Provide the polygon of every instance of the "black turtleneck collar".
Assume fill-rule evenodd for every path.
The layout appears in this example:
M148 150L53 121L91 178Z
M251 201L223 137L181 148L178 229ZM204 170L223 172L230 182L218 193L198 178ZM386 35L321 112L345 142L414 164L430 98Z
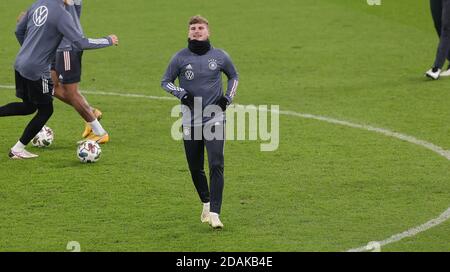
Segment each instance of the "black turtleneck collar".
M190 51L198 55L203 55L207 53L211 48L211 45L209 39L205 40L206 41L201 41L188 39L188 47Z

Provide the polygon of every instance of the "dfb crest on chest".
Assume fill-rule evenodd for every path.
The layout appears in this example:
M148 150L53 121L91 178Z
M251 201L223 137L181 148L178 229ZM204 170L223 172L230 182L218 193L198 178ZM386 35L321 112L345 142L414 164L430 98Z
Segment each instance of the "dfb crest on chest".
M209 69L213 71L217 69L218 65L217 64L217 60L213 59L209 59L208 61L208 65Z

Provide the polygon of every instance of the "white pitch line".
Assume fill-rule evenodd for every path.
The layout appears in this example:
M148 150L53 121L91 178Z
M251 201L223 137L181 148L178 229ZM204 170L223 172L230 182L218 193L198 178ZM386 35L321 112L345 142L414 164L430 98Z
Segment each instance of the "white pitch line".
M404 232L397 234L394 235L389 238L382 241L377 242L381 246L397 242L403 239L408 237L412 237L420 233L430 229L443 223L449 219L450 217L450 208L444 212L437 218L431 220L419 226L410 229ZM348 250L348 252L360 252L367 251L367 247L363 245L363 247L356 248Z
M386 136L395 138L417 145L421 146L434 152L444 157L448 160L450 160L450 151L446 150L441 147L429 142L415 138L415 137L404 134L398 133L387 129L374 127L369 125L362 125L336 119L320 116L309 114L304 114L291 111L279 111L280 114L295 116L307 119L312 119L327 122L333 124L356 128L369 131L378 133Z
M439 146L429 142L415 138L415 137L392 131L387 129L374 127L369 125L362 125L327 117L290 111L275 111L270 109L267 111L278 113L282 115L294 116L306 119L312 119L338 125L365 130L378 133L388 137L396 138L400 140L408 142L415 145L421 146L432 151L437 154L444 157L448 160L450 160L450 152ZM401 240L408 237L412 237L418 234L441 224L450 219L450 207L436 218L430 220L422 225L415 227L401 233L396 234L382 241L377 241L381 247ZM178 100L177 98L171 97L150 96L146 95L120 93L114 92L86 91L82 91L82 93L97 95L117 96L121 97L142 98L157 100ZM349 249L348 252L358 252L367 251L367 246L363 246L358 248ZM0 89L14 89L14 86L4 85L0 85ZM236 106L244 106L242 105L236 104Z
M139 98L143 98L157 100L178 100L177 98L173 97L168 97L152 96L136 94L127 94L115 92L92 91L87 91L81 90L82 93L95 95L114 96L124 97ZM15 87L14 86L6 85L0 85L0 89L15 89Z
M177 98L173 97L168 97L152 96L136 94L127 94L112 92L92 91L81 91L82 93L87 94L97 95L112 96L126 97L137 98L143 98L157 100L178 100Z

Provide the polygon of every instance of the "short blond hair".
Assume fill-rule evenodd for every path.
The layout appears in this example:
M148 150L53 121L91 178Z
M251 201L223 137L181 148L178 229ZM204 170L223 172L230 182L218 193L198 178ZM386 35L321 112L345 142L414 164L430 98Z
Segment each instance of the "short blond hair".
M196 16L192 16L189 20L189 26L193 24L205 24L209 26L209 24L208 20L200 15L194 15Z

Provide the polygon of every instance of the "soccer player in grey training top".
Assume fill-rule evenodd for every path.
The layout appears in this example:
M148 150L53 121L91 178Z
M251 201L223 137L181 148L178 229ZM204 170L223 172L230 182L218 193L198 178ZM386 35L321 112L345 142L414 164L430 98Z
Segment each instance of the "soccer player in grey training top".
M55 85L55 97L74 107L77 112L82 116L86 123L82 137L95 141L101 144L109 141L109 134L103 128L99 121L102 114L98 109L91 108L84 96L78 90L81 79L82 61L83 51L72 45L68 38L64 38L58 48L55 63L55 67L52 67L52 79ZM74 6L66 6L66 10L71 14L76 26L80 33L83 33L80 19L82 8L82 0L74 0Z
M450 65L446 71L441 72L445 62L448 58L450 61L450 0L430 0L430 6L433 19L436 30L439 36L440 40L437 51L435 61L431 69L427 71L425 75L430 78L436 80L443 76L450 76Z
M194 185L203 204L203 209L201 215L201 222L207 222L214 228L224 228L219 218L221 210L224 179L225 110L232 103L238 84L238 75L234 65L226 51L212 47L209 40L209 25L208 20L200 16L195 16L189 19L188 42L188 48L184 48L174 55L163 77L161 84L163 89L181 99L183 116L182 118L185 152ZM204 150L205 146L207 151L210 174L210 190L204 170ZM228 85L225 95L222 86L222 71L228 77ZM206 137L204 131L215 132L216 137ZM213 108L214 114L205 114L208 108ZM179 87L174 84L177 77L179 81Z
M99 121L102 116L101 111L90 106L86 99L79 91L79 82L81 81L82 59L83 51L72 45L70 41L64 37L57 50L56 58L52 64L51 71L51 76L54 87L54 97L73 107L79 113L86 123L82 137L96 142L102 144L109 141L109 134L103 128ZM79 32L83 34L83 30L81 24L80 19L82 8L82 0L73 0L74 5L66 5L65 8L71 15ZM26 13L22 12L19 16L17 21L19 23Z
M118 43L117 37L113 35L100 39L87 39L78 31L71 16L65 9L65 5L74 5L73 0L36 0L16 27L16 36L21 46L15 64L16 96L24 101L7 104L0 108L0 117L6 116L29 115L37 111L36 115L28 124L18 142L10 150L9 157L13 159L30 159L38 156L25 150L26 146L41 129L53 114L53 100L52 95L53 85L50 78L50 68L51 62L63 37L65 37L80 49L93 49L106 47Z

